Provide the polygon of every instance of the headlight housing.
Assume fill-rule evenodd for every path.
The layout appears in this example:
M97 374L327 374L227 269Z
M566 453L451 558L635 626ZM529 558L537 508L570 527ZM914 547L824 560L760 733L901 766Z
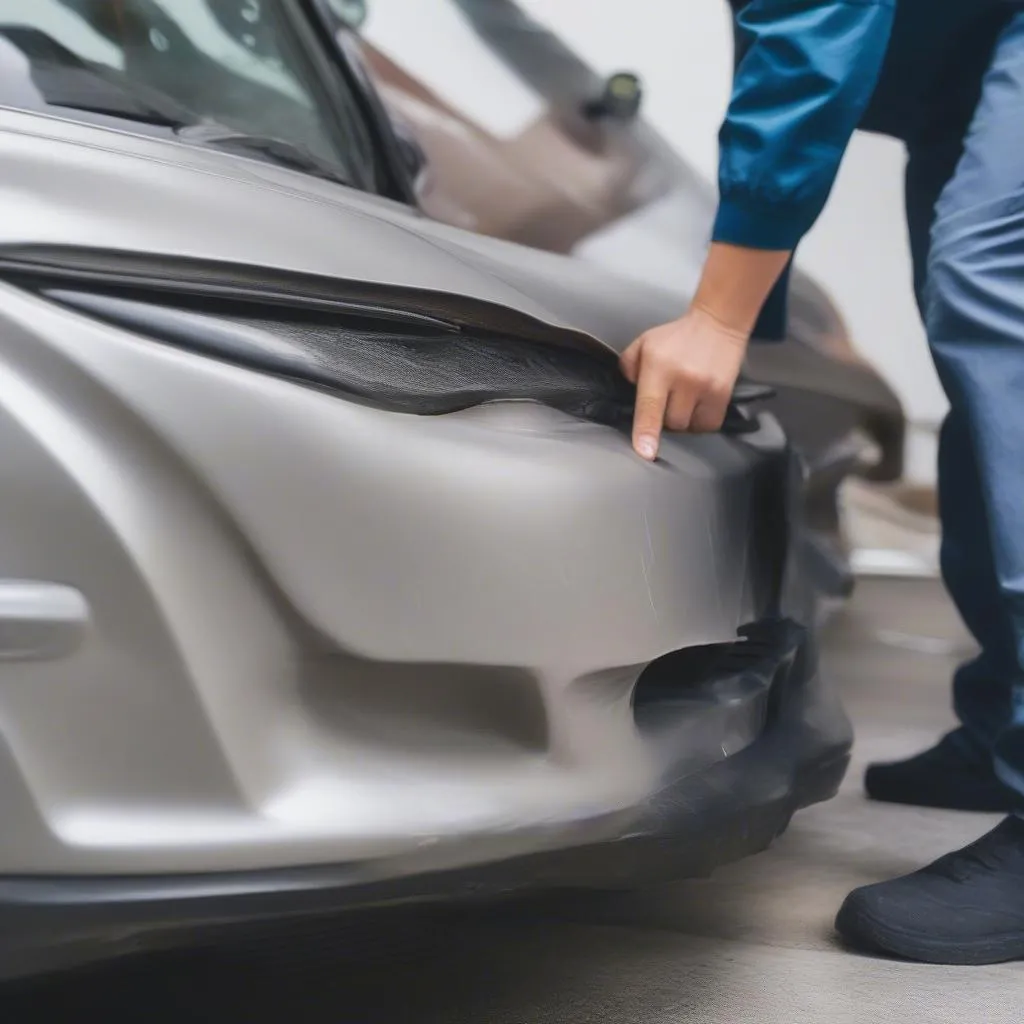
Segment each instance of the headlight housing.
M254 369L312 384L395 411L424 415L449 413L494 400L533 400L597 422L617 423L632 410L633 389L620 373L611 353L605 362L586 352L536 342L427 325L387 323L358 312L345 318L322 311L265 307L222 301L191 303L176 296L173 302L93 291L50 288L43 292L51 300L140 334Z
M255 270L122 254L49 251L0 260L5 275L56 303L142 336L258 371L283 377L396 412L423 415L452 413L490 401L532 400L600 424L628 430L635 402L635 388L621 374L615 352L583 334L551 328L523 315L460 297L416 292L406 295L382 287L284 275L254 278ZM736 434L758 429L757 419L745 415L740 406L769 397L771 390L745 382L737 387L723 430Z

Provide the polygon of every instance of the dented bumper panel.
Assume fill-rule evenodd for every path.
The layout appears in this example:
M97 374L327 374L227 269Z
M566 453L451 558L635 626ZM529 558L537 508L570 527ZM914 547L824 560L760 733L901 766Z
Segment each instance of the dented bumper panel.
M8 873L216 870L415 856L443 839L456 859L523 853L551 842L552 826L631 819L675 761L699 768L729 752L697 728L669 745L637 726L633 692L647 665L681 648L734 642L740 626L780 615L788 458L783 437L769 416L745 437L670 438L656 466L635 459L625 434L530 402L496 403L448 415L416 416L388 412L161 344L3 285L0 335L7 388L0 413L12 477L0 525L13 579L60 582L87 603L87 622L76 648L44 661L14 658L4 665L0 706L6 723L2 780L22 823L0 847L0 869Z

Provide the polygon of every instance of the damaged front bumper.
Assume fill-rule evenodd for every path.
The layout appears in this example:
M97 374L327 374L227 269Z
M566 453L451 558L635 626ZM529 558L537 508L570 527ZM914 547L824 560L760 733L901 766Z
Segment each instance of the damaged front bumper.
M398 862L368 861L256 871L104 877L15 877L0 882L0 950L7 975L53 969L89 960L196 941L197 934L215 938L222 928L263 928L295 918L320 918L355 908L400 902L490 896L534 888L632 888L678 878L704 875L729 862L764 849L785 829L795 810L834 795L845 775L852 738L849 724L833 693L818 679L813 649L802 629L778 623L745 685L759 694L753 703L737 701L732 722L739 735L759 723L756 738L737 752L693 772L686 757L667 767L659 787L628 815L603 822L603 838L594 838L593 823L575 830L564 823L536 835L536 851L499 859L430 868L407 874ZM724 720L730 717L710 694L735 692L739 679L709 681L705 700ZM444 848L434 850L436 864L446 861Z
M0 847L0 946L10 964L153 943L202 925L318 913L352 904L528 885L625 884L701 871L766 845L800 805L829 796L840 782L850 742L848 721L817 675L812 638L798 623L813 623L814 599L793 551L801 483L780 427L766 414L743 436L668 437L657 465L637 460L623 434L532 403L500 403L436 417L395 414L155 342L2 286L0 431L13 477L0 535L19 580L58 581L83 597L77 645L45 660L4 662L0 780L9 824Z

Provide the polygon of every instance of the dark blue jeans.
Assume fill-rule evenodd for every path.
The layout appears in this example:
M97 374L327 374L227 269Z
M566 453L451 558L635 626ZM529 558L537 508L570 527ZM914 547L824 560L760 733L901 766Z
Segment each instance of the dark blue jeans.
M981 755L993 757L1000 776L1024 797L1024 11L1013 18L1000 37L966 135L953 124L949 133L909 146L907 205L916 287L931 351L951 408L940 435L938 475L944 581L958 609L982 649L978 658L960 668L954 677L954 704L963 727L959 735Z

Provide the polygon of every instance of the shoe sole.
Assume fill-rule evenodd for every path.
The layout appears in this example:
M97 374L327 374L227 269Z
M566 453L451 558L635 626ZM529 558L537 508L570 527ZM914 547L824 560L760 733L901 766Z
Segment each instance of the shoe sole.
M854 906L844 903L836 919L836 929L843 940L852 947L866 952L889 955L916 962L952 966L980 966L1024 960L1024 929L1009 934L964 942L956 942L901 931L882 922Z

